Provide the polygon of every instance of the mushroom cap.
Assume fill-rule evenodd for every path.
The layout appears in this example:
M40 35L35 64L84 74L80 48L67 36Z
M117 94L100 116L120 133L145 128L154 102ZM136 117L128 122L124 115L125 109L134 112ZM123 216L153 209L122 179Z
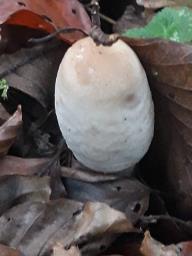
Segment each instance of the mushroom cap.
M142 158L149 148L153 136L154 124L154 108L150 90L145 72L138 58L132 49L125 43L121 40L119 40L111 46L96 45L90 37L87 37L78 41L68 49L60 65L56 79L55 94L55 105L58 122L62 133L68 146L72 151L76 158L85 166L96 171L107 172L115 172L124 170L132 167Z

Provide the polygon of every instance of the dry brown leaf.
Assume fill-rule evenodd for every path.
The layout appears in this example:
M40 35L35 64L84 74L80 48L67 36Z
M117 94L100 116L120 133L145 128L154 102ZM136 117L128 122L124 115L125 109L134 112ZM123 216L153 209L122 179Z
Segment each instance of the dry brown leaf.
M22 176L18 176L12 175L14 176L6 176L0 177L0 214L1 214L6 210L12 206L16 201L21 200L26 200L26 197L27 198L34 201L39 201L43 202L48 201L51 192L50 185L50 181L48 177L39 178L39 177Z
M102 203L88 203L84 205L74 201L61 199L59 200L52 201L46 204L36 200L29 200L22 204L18 204L3 214L0 219L0 241L20 250L28 256L35 256L37 255L42 256L52 248L56 243L60 243L64 248L69 247L74 244L82 243L82 242L86 244L89 240L95 237L102 239L103 234L107 234L108 236L119 233L132 231L134 229L123 213L117 211Z
M108 204L112 207L118 210L125 212L129 219L134 223L146 212L148 208L149 196L149 189L139 182L140 181L125 178L121 179L120 177L116 177L116 180L110 180L110 176L108 181L104 180L108 177L103 178L103 181L97 182L92 181L96 178L94 172L91 176L91 172L86 178L86 181L82 181L82 176L84 179L87 172L81 171L84 172L84 177L82 174L80 178L75 177L71 176L70 178L65 178L65 186L67 193L69 197L82 202L91 201L97 201L104 202ZM100 175L100 181L102 178ZM89 182L87 179L89 177ZM73 168L72 171L73 174Z
M53 32L56 28L71 27L80 28L88 32L89 32L90 28L90 20L86 12L80 2L76 0L62 0L58 1L50 0L49 1L45 0L37 1L39 0L23 0L19 1L11 0L0 0L0 18L1 16L0 24L5 22L9 24L14 24L26 26L32 28L44 30L48 32ZM73 42L83 36L79 33L74 33L72 34L65 34L61 35L61 38L68 41Z
M79 250L76 246L71 246L68 250L64 249L62 245L58 243L53 247L53 251L52 256L81 256L81 254Z
M48 166L48 163L52 160L48 158L24 158L7 155L1 159L0 160L0 176L8 175L12 175L16 174L21 175L33 175L39 173Z
M8 151L10 147L11 147L15 140L22 125L22 116L21 107L19 106L15 113L0 127L0 155L1 157L7 154Z
M145 235L143 242L142 242L140 250L144 256L176 256L180 255L180 250L176 247L178 246L174 245L166 246L154 239L153 239L148 231L147 232L146 230Z
M80 238L84 232L90 236L95 236L101 235L104 233L119 233L131 231L135 231L134 230L132 223L127 220L125 214L109 207L107 204L94 202L86 202L81 216L77 217L79 220L76 225L78 232L75 233L75 239Z
M192 172L190 171L192 167L191 155L192 149L191 139L192 133L191 125L192 97L192 46L161 40L155 40L131 39L125 38L126 42L135 50L142 62L147 72L152 91L155 104L156 114L156 125L154 143L151 153L153 157L150 164L154 170L151 174L151 179L156 180L157 184L167 192L170 210L172 210L172 214L180 216L184 218L190 218L192 213ZM170 208L173 204L173 209ZM161 179L161 185L159 181Z
M0 73L0 78L3 78L7 80L9 86L18 90L28 95L36 100L45 110L49 106L53 96L54 92L54 87L56 74L61 60L66 50L66 46L57 41L44 45L40 45L30 48L22 49L10 55L8 54L2 54L0 57L1 68ZM22 106L24 110L24 108L27 100L29 106L27 108L29 113L30 111L39 112L35 107L30 106L30 98L26 100L24 96L22 94L21 101ZM11 95L11 89L9 94L8 90L8 101L11 101L15 96L15 94Z
M0 244L0 250L1 256L22 256L20 252L17 250L11 248L2 244Z

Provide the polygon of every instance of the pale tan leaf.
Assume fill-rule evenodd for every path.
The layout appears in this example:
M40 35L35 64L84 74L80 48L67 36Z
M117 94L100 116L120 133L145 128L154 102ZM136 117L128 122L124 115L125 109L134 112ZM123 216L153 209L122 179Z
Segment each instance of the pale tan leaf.
M76 246L71 246L68 250L64 249L62 245L58 243L53 247L53 251L52 256L81 256L81 254L79 250Z
M148 231L146 231L145 234L145 236L141 246L140 250L144 256L178 256L179 250L175 245L166 246L154 239L153 239Z

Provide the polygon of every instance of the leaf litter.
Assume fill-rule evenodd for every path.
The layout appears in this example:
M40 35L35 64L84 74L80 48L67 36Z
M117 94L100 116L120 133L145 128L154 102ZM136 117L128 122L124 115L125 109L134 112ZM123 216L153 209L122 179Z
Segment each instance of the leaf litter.
M90 28L90 20L86 12L81 4L76 0L68 0L56 1L52 0L48 2L45 0L40 1L36 0L28 0L16 1L12 0L8 1L4 0L0 0L0 18L1 16L0 24L5 22L9 24L15 24L25 26L27 26L31 28L40 29L48 32L52 32L56 29L61 28L72 26L76 28L80 28L85 30L85 31L89 32ZM83 36L78 33L73 33L73 35L68 34L64 35L60 35L62 39L73 42Z
M55 77L60 61L68 46L56 40L35 46L23 46L15 52L9 53L0 53L1 63L0 78L5 80L9 87L6 100L1 97L0 114L2 133L0 168L0 213L0 242L4 248L6 255L50 255L54 256L105 255L127 255L132 256L149 255L190 255L191 251L192 227L191 221L183 219L190 219L191 213L190 181L189 177L190 159L190 132L191 128L190 113L191 109L190 96L191 85L190 72L190 60L191 46L160 40L127 39L123 39L130 44L139 56L147 72L155 100L157 115L157 128L155 140L151 150L155 149L141 165L148 173L144 172L139 181L136 177L131 179L113 175L96 174L78 165L71 165L71 154L66 146L57 149L62 140L54 112L53 97ZM44 31L51 32L56 28L68 25L72 27L79 27L88 31L90 27L90 21L82 5L75 1L61 1L62 6L68 7L63 11L70 15L62 16L58 9L54 12L48 7L45 11L46 3L42 1L41 8L36 5L36 1L22 1L16 9L13 2L1 1L0 13L4 11L2 23L23 25L39 29L39 23ZM117 250L107 253L106 249L117 240L121 246L121 250ZM77 34L63 35L64 41L73 42L82 35ZM74 4L77 11L77 16L71 19L71 8ZM160 163L170 163L162 168L159 176L155 174L161 166L156 166ZM123 242L123 236L127 239L132 237L132 242ZM151 236L148 231L142 238L142 230L150 230ZM158 177L164 178L163 184L158 182ZM151 161L150 155L155 155L155 160ZM152 199L152 192L159 195ZM25 23L27 14L30 23ZM145 180L151 188L141 182ZM20 108L17 109L18 105L22 105L22 114ZM142 16L138 19L134 16L135 24ZM151 168L147 168L149 158ZM168 138L174 138L170 144ZM140 237L137 243L135 237ZM5 9L6 5L12 8ZM162 133L166 130L168 134ZM51 177L46 176L51 173Z

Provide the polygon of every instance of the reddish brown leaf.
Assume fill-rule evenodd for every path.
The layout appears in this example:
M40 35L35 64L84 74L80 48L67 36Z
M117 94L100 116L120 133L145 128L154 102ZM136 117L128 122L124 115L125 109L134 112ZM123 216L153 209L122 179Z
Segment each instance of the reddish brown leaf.
M154 146L151 152L153 155L153 171L155 179L160 178L161 184L156 180L159 186L165 190L170 197L167 198L169 202L169 207L173 214L176 214L184 218L191 218L192 210L192 160L192 123L191 125L192 113L192 46L161 40L143 40L125 39L134 49L140 58L147 72L150 83L152 89L156 112L156 128Z
M0 248L1 256L22 256L20 252L17 250L11 248L7 246L0 244Z
M10 147L11 147L15 140L18 134L19 129L21 128L22 122L22 116L21 107L18 107L17 111L0 127L0 156L2 156L6 155Z
M1 6L0 11L0 15L1 19L0 24L5 22L9 24L25 25L32 28L46 30L44 31L51 32L58 28L71 27L80 28L88 32L90 29L90 20L86 12L81 4L76 0L60 0L62 1L48 0L50 1L44 0L39 1L37 0L23 0L19 1L11 0L0 0L0 4ZM79 33L69 34L61 35L62 39L72 42L83 36Z

